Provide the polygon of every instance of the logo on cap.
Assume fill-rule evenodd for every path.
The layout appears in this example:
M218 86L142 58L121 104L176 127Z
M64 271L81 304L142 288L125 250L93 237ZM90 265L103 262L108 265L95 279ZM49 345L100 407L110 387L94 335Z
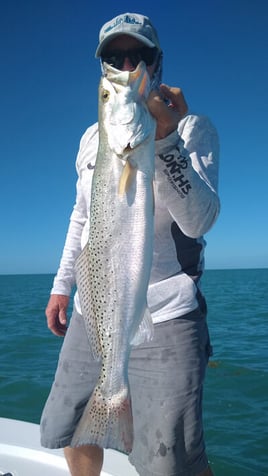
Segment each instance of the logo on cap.
M116 20L113 24L108 26L104 31L106 33L123 23L140 25L143 24L134 17L130 17L129 15L125 15L124 17L120 17L116 19Z

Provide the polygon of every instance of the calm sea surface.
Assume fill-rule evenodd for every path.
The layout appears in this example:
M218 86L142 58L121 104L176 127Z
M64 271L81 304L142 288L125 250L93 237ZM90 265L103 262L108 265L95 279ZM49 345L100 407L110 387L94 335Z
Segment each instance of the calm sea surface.
M206 271L203 281L203 290L207 297L209 311L208 318L214 353L208 368L204 396L204 414L207 448L212 467L216 476L255 476L268 475L268 269L250 270L214 270ZM0 416L25 420L39 424L40 415L52 381L62 340L51 334L46 327L44 312L53 279L53 275L0 275Z

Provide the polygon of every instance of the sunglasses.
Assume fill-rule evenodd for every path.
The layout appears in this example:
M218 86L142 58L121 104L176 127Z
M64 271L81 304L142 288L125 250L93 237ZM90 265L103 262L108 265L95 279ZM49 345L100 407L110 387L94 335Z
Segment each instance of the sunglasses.
M101 57L102 62L105 62L119 70L123 67L126 58L128 58L132 65L132 66L136 68L138 64L143 60L146 66L151 66L154 62L157 56L158 51L157 48L142 47L134 49L126 50L112 50L102 54Z

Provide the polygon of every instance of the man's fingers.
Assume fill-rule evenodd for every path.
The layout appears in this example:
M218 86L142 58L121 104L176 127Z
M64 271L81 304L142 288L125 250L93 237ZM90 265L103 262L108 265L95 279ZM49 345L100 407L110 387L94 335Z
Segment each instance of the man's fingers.
M59 314L59 320L62 325L66 325L67 320L66 309L62 309L64 308L60 309Z
M53 333L58 336L64 336L68 327L66 326L67 320L66 312L63 308L62 310L48 308L46 312L47 318L47 323L48 327L51 331Z
M148 98L147 103L149 109L151 113L155 118L157 122L156 133L156 140L162 139L177 129L178 123L186 113L188 109L187 105L182 92L180 88L170 87L164 84L160 85L160 91L151 91Z
M182 118L185 114L186 114L188 110L188 106L185 100L183 93L181 89L176 87L169 87L169 86L165 84L161 84L160 89L162 93L170 102L170 107L171 107L175 108L180 114Z

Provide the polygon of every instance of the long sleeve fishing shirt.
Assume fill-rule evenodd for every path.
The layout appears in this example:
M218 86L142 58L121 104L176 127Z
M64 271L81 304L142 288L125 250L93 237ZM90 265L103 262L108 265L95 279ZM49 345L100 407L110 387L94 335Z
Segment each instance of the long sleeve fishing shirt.
M178 129L165 138L155 142L155 179L154 183L155 205L155 225L153 263L147 296L149 309L155 323L161 322L188 314L198 308L204 308L204 300L200 288L200 281L204 268L204 251L206 244L203 236L209 231L219 214L220 204L217 192L218 182L219 144L217 132L207 116L187 115L179 124ZM90 218L90 207L91 185L98 148L98 124L96 123L87 129L81 140L76 162L76 167L78 176L76 200L72 213L60 264L51 293L56 294L70 295L75 283L74 263L88 239ZM75 307L81 312L78 294L76 291L74 298Z

